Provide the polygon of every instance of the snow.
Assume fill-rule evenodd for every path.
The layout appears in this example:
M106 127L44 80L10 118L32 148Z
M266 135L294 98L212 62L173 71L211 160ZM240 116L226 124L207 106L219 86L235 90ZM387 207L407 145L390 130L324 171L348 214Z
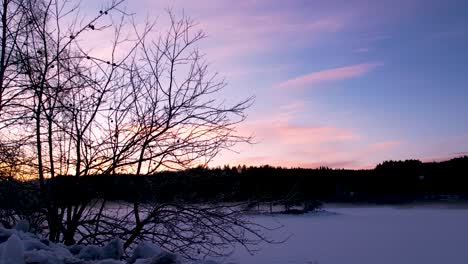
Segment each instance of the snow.
M52 264L70 263L73 263L73 258L59 253L51 250L31 250L33 251L29 251L25 252L24 258L27 264L28 263Z
M128 261L129 263L133 263L138 259L144 259L159 255L165 253L165 251L161 249L162 248L152 243L146 242L147 241L143 241L138 244L129 260Z
M93 245L88 245L83 248L77 256L79 258L85 260L96 260L100 259L101 253L101 249L99 246Z
M69 247L68 246L69 251L74 255L75 255L79 254L84 247L84 245L73 245Z
M133 263L136 264L152 264L156 263L161 264L177 264L181 262L179 260L178 262L176 255L172 254L164 254L164 253L159 255L151 257L151 258L138 259Z
M136 264L188 264L194 263L179 256L163 250L157 245L147 242L141 242L136 247L128 260L124 260L123 242L119 238L115 238L106 245L102 247L94 245L76 245L68 247L58 243L52 243L33 234L28 232L29 228L29 224L24 221L19 221L12 230L0 226L0 264L95 264L125 264L129 263ZM196 262L202 264L217 264L206 262Z
M23 242L25 250L27 251L38 250L49 250L49 247L40 241L34 240L27 240Z
M100 261L96 264L124 264L125 262L117 260L111 259L105 259Z
M91 245L86 246L78 245L67 247L61 244L53 243L25 231L29 229L26 222L11 229L0 227L0 264L149 264L215 264L219 263L244 264L331 264L353 263L370 264L414 264L418 263L431 264L441 263L466 264L468 259L468 207L451 209L438 207L356 207L332 206L328 205L325 210L317 213L302 215L256 215L252 216L256 223L272 227L282 224L283 228L269 233L269 237L278 240L289 238L286 242L278 244L263 244L258 252L252 256L240 248L227 258L192 262L164 250L160 246L147 242L140 242L126 259L123 253L122 241L118 237L102 247Z
M3 227L0 227L0 243L4 242L11 236L12 232L12 231Z
M118 239L120 238L115 238L114 240L110 241L107 245L102 248L101 253L101 258L104 259L114 259L118 260L122 258L124 253L123 244L122 240Z
M72 250L76 254L79 259L86 260L98 260L109 259L120 260L123 256L123 244L121 240L117 238L111 241L106 245L104 247L100 247L95 245L79 246L73 246L67 249L71 255Z
M30 225L29 227L29 222L28 222L25 220L21 220L12 228L19 231L25 232L25 233L29 231Z
M397 207L386 206L366 207L345 207L341 205L325 206L326 211L318 214L294 215L254 216L253 220L257 223L269 226L285 225L284 227L270 234L270 238L281 240L290 237L286 242L279 244L265 244L261 246L260 251L252 256L240 248L227 260L241 264L256 264L260 263L277 264L338 264L351 263L372 264L376 263L383 264L438 264L442 263L459 264L468 264L468 207L462 208L450 208L429 206Z
M3 251L1 256L0 263L5 264L23 264L25 263L24 258L24 247L22 242L16 234L12 234L8 239L3 247Z

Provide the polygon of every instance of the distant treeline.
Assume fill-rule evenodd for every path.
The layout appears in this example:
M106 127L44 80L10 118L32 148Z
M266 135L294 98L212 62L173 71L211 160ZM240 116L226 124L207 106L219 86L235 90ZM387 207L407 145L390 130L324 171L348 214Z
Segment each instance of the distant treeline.
M53 184L61 185L60 193L55 194L63 200L87 197L105 198L109 200L170 201L176 200L190 202L221 202L255 200L268 201L289 201L293 203L308 200L318 200L328 202L359 202L396 203L427 199L439 199L449 197L468 198L468 156L441 162L430 162L424 163L418 160L394 161L386 161L369 170L332 169L323 167L317 169L287 168L266 166L256 167L239 166L235 167L226 166L222 168L197 168L176 172L161 172L147 177L136 177L132 175L102 175L79 178L69 177L57 177Z
M468 199L468 156L441 162L422 162L418 160L394 161L386 161L369 170L332 169L323 167L317 169L285 168L268 166L252 167L241 166L235 167L226 166L221 168L195 168L177 172L160 172L151 176L139 177L131 175L99 175L77 178L70 176L56 177L53 181L49 179L49 184L56 184L59 188L52 188L59 191L54 194L55 200L63 203L78 202L82 199L104 198L108 200L135 201L151 201L166 202L170 201L199 202L261 201L266 203L291 204L303 204L308 201L337 202L402 203L418 200L433 200L449 198Z

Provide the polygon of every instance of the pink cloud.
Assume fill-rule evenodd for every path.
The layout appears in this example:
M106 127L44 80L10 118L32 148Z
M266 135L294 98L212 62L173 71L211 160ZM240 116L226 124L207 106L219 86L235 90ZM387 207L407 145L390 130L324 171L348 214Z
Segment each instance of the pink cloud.
M306 102L303 100L298 99L287 104L283 105L279 107L280 111L287 113L290 115L302 112L304 110Z
M369 168L366 166L362 166L358 160L346 159L326 160L313 161L318 159L304 157L300 160L276 156L268 155L270 156L249 156L237 159L230 160L230 165L237 166L237 165L256 166L268 165L273 166L277 166L289 168L295 167L308 168L317 168L322 166L326 166L332 168ZM220 162L217 163L212 166L218 166L225 165Z
M387 141L383 142L370 145L369 149L375 151L381 151L391 149L396 147L400 145L401 145L402 142L400 141Z
M351 129L332 126L298 126L285 122L291 117L286 113L272 118L270 122L258 120L247 125L251 131L255 131L257 143L242 150L240 156L233 155L228 158L230 165L242 164L259 166L267 164L273 166L314 168L325 166L333 168L366 169L373 168L379 162L389 159L394 159L395 152L403 142L396 140L390 140L369 144L358 134ZM300 102L291 106L292 111L297 111L296 107L300 107ZM281 108L288 109L289 105ZM225 164L227 159L222 159Z
M351 78L358 77L363 75L369 72L378 67L384 65L381 63L362 63L364 64L359 64L341 67L329 69L311 73L288 80L281 83L275 86L282 89L291 88L303 88L306 86L312 86L320 83L327 82L336 81Z
M303 119L303 114L306 110L306 106L307 102L303 100L298 100L285 104L279 105L276 111L272 113L266 113L262 115L255 120L250 120L242 124L237 130L242 134L254 134L256 141L266 145L270 144L290 146L295 145L301 145L310 147L326 143L346 142L359 140L360 136L352 129L339 127L332 124L297 124L296 122Z
M328 142L334 142L341 141L354 140L359 138L358 136L348 129L344 129L336 127L328 126L317 127L309 126L294 126L289 124L280 126L273 128L276 130L271 132L278 135L284 142L288 144L318 144Z
M337 127L332 125L322 126L304 125L300 126L292 124L294 116L303 106L304 102L299 101L279 107L281 113L270 117L246 124L246 128L255 131L257 143L249 149L243 149L241 157L230 159L236 164L259 165L269 164L273 166L314 168L324 166L335 168L368 169L372 168L379 162L386 159L391 159L403 142L396 140L391 140L368 144L365 139L353 129Z
M296 146L295 151L288 154L283 155L282 158L288 166L293 167L316 168L321 166L325 166L333 168L364 169L370 169L375 167L376 163L380 162L386 159L385 156L390 151L401 145L401 141L388 141L367 145L361 141L357 141L352 145L345 145L341 144L328 146L316 146L312 145ZM377 160L369 160L369 157L377 158Z
M360 168L359 162L355 160L337 160L335 161L330 161L310 162L297 163L296 167L309 168L318 168L323 166L326 167L334 168L338 169L345 168Z

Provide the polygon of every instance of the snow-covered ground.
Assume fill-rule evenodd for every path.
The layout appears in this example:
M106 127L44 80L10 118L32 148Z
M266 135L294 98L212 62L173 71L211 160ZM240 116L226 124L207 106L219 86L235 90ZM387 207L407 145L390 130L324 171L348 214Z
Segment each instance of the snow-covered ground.
M256 222L268 225L274 225L279 221L285 227L271 234L273 238L280 239L291 235L288 241L282 244L273 244L263 245L261 251L252 256L241 250L234 253L228 260L243 264L346 264L350 263L369 264L468 264L468 208L449 209L442 206L390 207L350 207L329 206L325 207L327 213L302 215L255 216Z
M24 221L19 221L13 229L7 229L0 225L0 264L125 264L129 263L134 264L217 264L216 262L208 261L191 261L171 253L165 251L157 245L147 242L142 242L137 245L130 257L125 260L121 260L124 254L122 241L117 238L111 241L106 245L102 247L94 245L83 246L81 245L76 245L68 247L61 244L56 244L41 238L29 232L29 224Z
M260 251L252 256L240 249L220 263L257 264L346 264L350 263L369 264L468 264L468 206L448 209L444 206L389 207L347 207L330 205L325 207L325 212L303 215L257 215L253 217L256 222L268 226L277 226L280 222L284 227L271 233L270 237L280 240L289 237L286 242L279 244L263 244ZM124 261L117 260L123 255L121 241L115 240L103 248L93 246L68 248L62 245L50 243L24 231L28 229L27 225L20 224L14 229L0 228L0 264L22 264L29 263L52 264L72 263L115 264L134 263L138 264L171 263L161 259L178 257L165 252L157 246L143 243L133 253L131 258ZM188 263L180 258L179 262ZM215 263L208 261L202 263Z

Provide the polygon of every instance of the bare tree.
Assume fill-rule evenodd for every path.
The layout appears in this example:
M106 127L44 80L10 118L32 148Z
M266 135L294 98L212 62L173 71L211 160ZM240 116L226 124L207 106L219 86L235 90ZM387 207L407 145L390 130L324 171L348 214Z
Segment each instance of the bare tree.
M245 110L252 104L252 98L230 105L219 99L219 92L227 85L215 74L210 74L207 64L197 47L206 34L196 29L196 23L186 17L177 18L172 11L168 12L170 26L166 31L158 32L152 22L138 24L133 16L121 9L122 1L114 0L94 14L81 16L79 3L57 0L2 0L2 50L0 65L0 133L6 147L21 142L19 148L23 154L29 177L38 180L46 231L50 240L67 243L103 243L117 236L125 240L126 249L141 240L155 241L168 249L189 255L193 253L217 255L224 254L231 243L239 243L248 248L260 240L266 240L262 233L262 228L245 218L239 205L190 205L175 202L142 204L136 193L134 202L115 209L116 204L94 197L68 195L66 200L57 199L61 187L53 180L59 175L68 175L78 191L80 177L102 174L108 175L111 182L117 173L132 173L137 177L153 174L162 170L178 170L209 163L220 151L240 142L249 142L250 138L238 134L235 126L245 119ZM104 51L94 53L92 41L97 34L111 34L112 42Z

